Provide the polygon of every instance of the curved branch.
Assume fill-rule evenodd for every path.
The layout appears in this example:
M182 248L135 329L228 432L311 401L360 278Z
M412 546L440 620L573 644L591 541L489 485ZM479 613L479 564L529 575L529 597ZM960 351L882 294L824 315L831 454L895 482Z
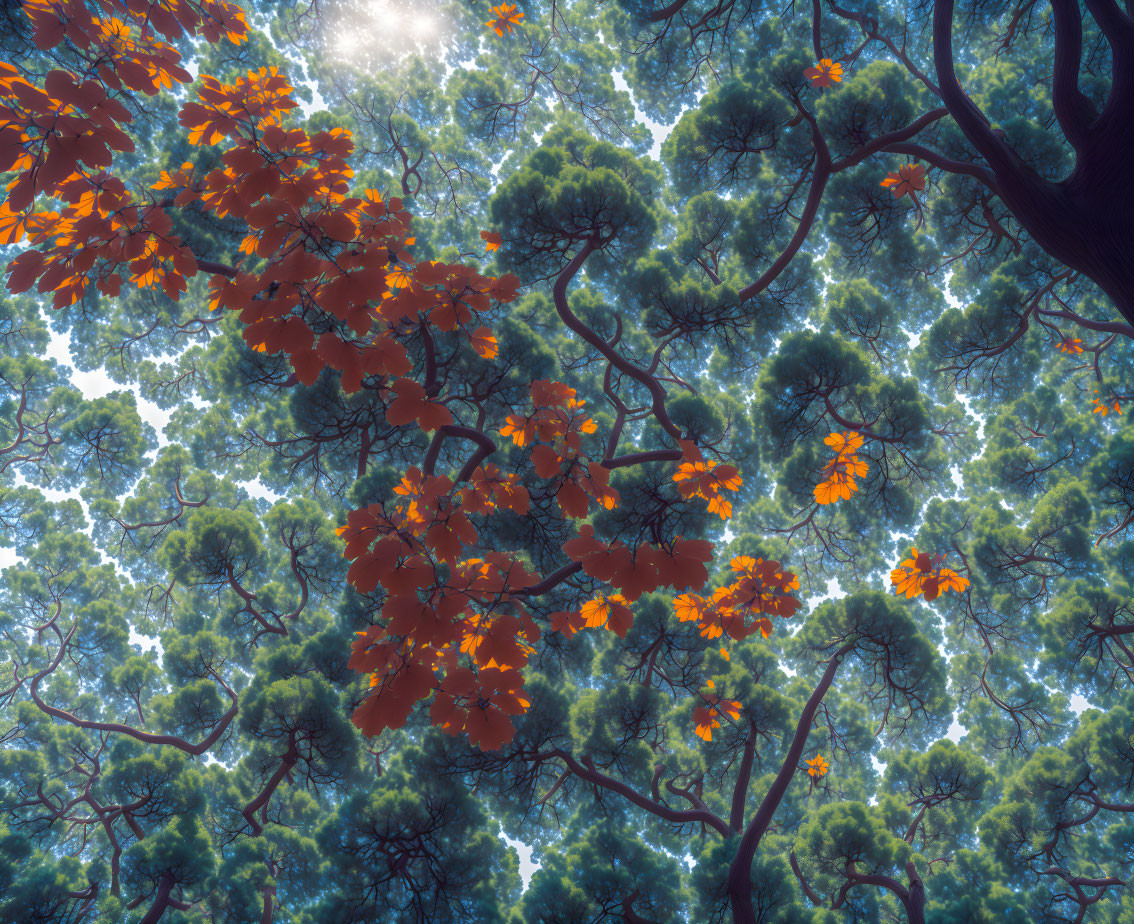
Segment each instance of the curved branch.
M750 871L758 846L799 767L799 763L817 711L835 676L842 661L857 644L857 639L846 643L832 655L819 682L804 708L781 768L752 820L744 831L728 874L727 887L736 924L755 924L756 920L751 898Z
M673 437L681 440L683 433L671 422L665 407L666 392L657 378L638 367L613 349L571 311L567 299L567 287L591 253L599 248L599 239L592 236L558 276L553 287L553 298L558 315L567 327L593 347L615 368L642 384L651 395L653 414L663 428Z
M1013 177L1023 187L1029 185L1024 178L1025 165L1004 140L994 134L986 117L961 89L955 73L952 42L953 0L934 0L932 26L933 58L943 101L966 137L989 163L998 178Z
M53 672L60 664L77 626L71 628L65 638L53 623L52 628L60 638L60 649L54 661L31 680L30 695L38 707L47 714L81 728L98 731L121 733L145 743L171 746L197 757L207 752L225 732L238 713L238 696L210 667L209 673L223 688L232 701L232 706L221 718L210 734L198 744L192 744L179 736L148 733L123 724L83 720L70 713L47 704L38 693L38 686L42 678Z
M1081 14L1076 0L1050 0L1054 22L1054 48L1053 109L1062 131L1077 153L1087 141L1088 125L1098 117L1089 99L1079 90L1078 77L1081 64L1082 44L1082 25Z
M813 145L816 157L815 169L808 195L796 231L776 261L754 282L739 290L738 299L744 301L760 293L772 283L795 257L808 235L816 217L826 185L832 173L830 154L814 117L800 109L800 113L811 125Z
M665 820L678 824L700 823L709 826L726 838L732 833L724 821L706 808L676 810L643 795L624 783L599 771L588 760L588 765L583 764L566 751L556 749L551 755L562 759L574 775L592 784L614 792L643 809Z
M916 142L900 141L890 143L883 149L888 152L900 153L919 158L944 171L955 174L972 176L981 182L993 192L999 195L999 186L995 177L988 169L974 163L948 158Z

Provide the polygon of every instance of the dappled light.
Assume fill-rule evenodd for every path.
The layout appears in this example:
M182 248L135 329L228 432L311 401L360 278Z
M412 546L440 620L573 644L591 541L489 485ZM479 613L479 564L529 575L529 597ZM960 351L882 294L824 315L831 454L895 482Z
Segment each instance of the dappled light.
M1134 15L1116 2L773 7L750 0L459 2L360 0L22 0L0 8L0 924L616 924L1130 924L1134 915L1134 210Z

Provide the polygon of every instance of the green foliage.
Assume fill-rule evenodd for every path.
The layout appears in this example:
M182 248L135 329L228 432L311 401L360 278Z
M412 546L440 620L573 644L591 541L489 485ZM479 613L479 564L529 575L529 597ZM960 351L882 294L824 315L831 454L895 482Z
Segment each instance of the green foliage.
M477 461L519 476L532 508L476 519L477 555L508 553L554 587L508 600L541 630L523 672L530 706L501 750L483 750L431 724L428 702L397 729L369 739L349 719L370 688L349 663L353 639L384 619L385 592L348 587L339 529L353 508L409 503L399 484L411 466L455 478L481 444L393 425L391 382L370 375L349 395L333 369L302 386L284 355L250 348L240 313L210 309L209 268L174 302L159 287L87 294L52 313L47 290L0 296L0 906L0 924L444 922L758 921L762 924L1134 922L1134 655L1134 354L1130 306L1052 243L1085 239L1094 253L1126 255L1130 239L1073 213L1080 194L1116 221L1132 213L1125 141L1117 160L1093 163L1112 143L1079 144L1053 82L1061 6L967 4L952 13L957 80L991 134L978 146L936 64L929 6L868 3L780 8L749 0L527 2L517 29L501 38L484 26L488 8L440 2L248 4L249 42L184 45L186 67L230 83L263 66L288 74L304 107L284 116L284 127L351 130L353 181L413 212L411 262L440 261L520 277L519 297L445 330L411 314L399 322L412 379L495 448ZM667 590L637 596L629 631L553 632L554 618L612 590L587 569L560 573L578 526L630 547L706 539L716 543L705 598L734 582L733 557L769 559L799 577L800 612L740 641L684 620ZM579 440L584 464L606 462L620 503L566 518L526 446L499 433L506 415L530 412L532 380L566 382L596 426ZM225 167L224 145L190 144L178 113L201 83L184 90L123 95L136 149L116 153L111 172L144 199L163 172L191 163L199 178ZM1130 108L1122 47L1086 3L1072 107L1087 119ZM742 477L728 521L677 490L674 435L659 423L651 375L674 429ZM245 225L196 205L167 208L173 232L201 259L257 273L265 258L241 249ZM32 75L90 69L74 44L41 49L26 13L0 3L0 56ZM970 582L960 594L896 596L890 572L916 548ZM824 438L851 431L864 437L854 492L830 505L815 502L835 454ZM898 197L881 180L913 162L925 169L926 188ZM320 332L343 327L302 294L294 311ZM842 80L820 89L804 72L825 57L842 64ZM477 354L467 334L483 323L497 339L495 356ZM1031 222L1027 210L1051 199L1058 221ZM531 846L536 868L523 864L505 836ZM1015 166L1009 176L989 158L995 144ZM556 303L555 283L574 260L578 268ZM736 701L708 730L702 711ZM1010 179L1048 184L1014 196Z

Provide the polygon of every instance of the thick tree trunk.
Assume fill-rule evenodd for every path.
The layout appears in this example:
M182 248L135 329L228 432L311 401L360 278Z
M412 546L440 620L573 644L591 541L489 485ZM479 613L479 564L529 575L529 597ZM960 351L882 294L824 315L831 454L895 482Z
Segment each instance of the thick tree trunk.
M270 885L263 892L263 906L260 924L272 924L274 912L274 901L276 889L274 885Z
M909 924L925 924L925 904L926 900L924 884L911 860L906 865L907 876L909 881L908 899L906 903L906 907Z
M953 0L935 0L933 23L934 59L942 98L961 130L987 161L997 181L997 193L1040 247L1070 268L1092 279L1106 294L1126 321L1134 324L1134 173L1129 167L1129 152L1134 141L1134 20L1110 0L1088 0L1087 5L1111 46L1112 82L1106 106L1099 115L1078 88L1082 30L1081 12L1068 0L1052 0L1055 28L1054 102L1061 129L1077 153L1073 173L1061 182L1046 181L1025 164L1004 138L994 133L986 117L962 91L955 74L952 45Z
M1093 139L1079 158L1074 172L1066 181L1037 188L1037 184L1002 183L1002 198L1039 246L1062 263L1090 278L1103 290L1126 321L1134 324L1134 174L1129 168L1128 153L1134 143L1134 123L1134 119L1118 132L1109 132L1105 138Z

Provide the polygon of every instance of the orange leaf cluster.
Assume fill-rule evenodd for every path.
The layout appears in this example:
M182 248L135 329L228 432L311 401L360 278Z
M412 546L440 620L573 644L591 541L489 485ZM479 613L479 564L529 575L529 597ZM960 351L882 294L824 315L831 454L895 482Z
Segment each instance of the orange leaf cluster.
M21 170L0 212L0 243L17 243L25 236L45 249L27 251L10 263L9 290L53 292L56 308L82 299L92 275L101 293L116 296L125 280L139 287L159 286L176 299L199 269L196 258L173 233L166 209L197 203L218 217L241 220L249 227L240 253L265 260L256 274L237 268L211 277L212 308L239 310L247 343L259 352L287 354L299 381L311 385L324 367L339 369L344 390L358 391L365 376L402 377L412 368L402 342L412 325L427 322L442 332L460 330L475 351L487 359L497 354L497 341L487 327L466 328L476 313L515 297L518 279L484 277L466 266L411 260L408 215L397 198L386 202L372 189L350 197L352 140L341 128L312 134L280 125L284 115L296 106L289 81L273 68L253 71L229 85L204 75L196 100L183 105L178 119L197 146L231 142L216 169L197 177L192 163L163 173L154 187L171 197L158 203L136 202L117 178L83 169L110 166L110 150L133 150L132 141L116 126L130 114L99 82L79 82L63 71L51 72L44 92L28 84L10 65L0 65L0 104L0 119L7 117L0 167ZM415 422L429 430L452 420L448 410L401 377L394 383L394 423ZM26 211L34 193L47 189L69 204L62 213ZM315 311L339 324L317 335L307 321ZM51 131L42 139L12 125L40 126L52 122Z
M821 89L843 80L843 69L842 64L823 57L814 67L809 67L804 70L804 75L814 87Z
M1092 413L1098 414L1100 413L1105 417L1111 411L1121 416L1121 407L1118 398L1111 398L1108 402L1098 398L1094 398L1093 402L1095 406ZM1096 388L1095 393L1099 391Z
M1081 338L1074 338L1074 339L1063 337L1056 345L1060 352L1066 354L1078 354L1083 352L1082 342Z
M199 102L188 102L183 106L179 115L179 123L190 130L188 140L191 145L215 145L227 138L243 139L266 127L279 125L282 114L298 105L292 98L293 89L288 80L273 67L250 72L231 85L223 85L216 78L206 75L202 77L198 96ZM262 170L261 165L252 162L248 165Z
M695 734L706 741L710 741L712 737L712 730L720 727L720 717L726 717L734 722L739 718L741 710L741 704L734 700L722 698L714 693L707 693L701 692L700 696L706 705L693 708L693 719L696 725ZM710 680L706 683L710 690L714 690L714 683Z
M858 432L847 431L841 434L831 433L823 442L835 451L835 457L824 465L823 472L824 480L814 488L814 495L818 504L827 505L841 499L848 499L858 488L855 478L864 476L868 470L868 464L856 455L863 443L863 437Z
M412 367L400 339L414 326L426 323L442 332L461 331L478 355L492 357L498 344L488 327L467 328L475 314L516 297L516 277L488 278L463 265L413 260L407 248L413 245L409 216L398 197L385 201L372 189L350 197L349 184L354 172L347 160L355 148L348 132L339 128L310 135L300 129L285 130L276 123L281 113L295 105L290 99L291 88L273 72L261 71L230 87L210 85L198 108L183 107L182 122L207 142L235 133L235 145L221 158L225 164L177 197L180 203L198 198L207 209L245 220L250 230L240 249L268 261L258 274L216 275L211 282L214 306L240 311L248 344L288 355L299 381L310 385L327 365L341 371L344 390L357 391L365 375L402 376ZM393 424L416 422L426 430L452 421L448 411L402 377L394 383ZM331 330L317 339L296 313L317 309L341 322L341 334Z
M745 639L759 630L765 639L771 635L772 624L768 616L791 617L802 604L788 592L799 588L798 578L793 573L783 570L779 562L744 556L732 558L731 568L738 576L734 582L718 589L707 599L695 594L683 594L674 600L675 616L682 622L698 621L700 635L711 640L724 636L737 640Z
M599 596L583 604L579 613L586 628L600 628L605 627L623 639L633 622L633 613L629 607L627 598L620 594L614 594L609 596Z
M742 479L736 467L711 460L706 461L697 447L690 441L679 441L683 451L683 459L672 479L677 485L679 493L685 498L700 497L709 501L708 511L719 515L722 520L729 519L732 511L732 504L720 494L721 490L738 491L742 484Z
M490 8L496 18L484 24L494 30L500 38L507 32L511 32L513 25L519 25L524 13L513 4L504 3Z
M191 146L223 146L208 172L191 162L163 171L152 189L163 198L132 192L109 171L114 153L133 151L123 97L189 81L178 52L155 36L245 39L243 12L222 0L24 0L36 43L45 50L65 41L85 58L84 77L55 69L36 87L12 65L0 63L0 172L15 173L0 208L0 244L32 244L9 265L9 290L53 293L56 307L80 300L90 284L113 298L124 283L160 289L175 300L199 271L210 272L211 309L237 310L251 349L287 355L299 382L311 385L325 368L339 370L344 391L356 391L369 376L391 424L438 432L433 447L449 436L473 437L485 454L467 462L457 480L433 474L435 448L426 467L408 469L390 499L351 512L340 530L352 586L382 602L374 624L354 640L349 665L370 678L370 690L352 718L367 735L403 726L415 704L431 696L433 723L484 748L497 748L513 735L512 718L528 709L521 672L542 633L525 605L540 579L511 554L472 551L480 541L477 519L504 510L528 516L532 501L519 476L486 463L493 444L479 427L453 427L453 397L412 376L407 341L433 342L430 330L454 335L485 360L498 355L498 340L476 317L517 297L518 279L486 277L467 266L411 258L410 217L397 197L385 200L374 190L352 192L354 143L345 129L309 133L287 123L295 104L291 83L273 67L252 71L228 84L206 74L178 116ZM563 549L587 576L613 587L572 612L550 614L551 629L570 635L586 626L627 633L638 597L662 587L699 591L709 578L710 542L663 539L635 547L597 540L586 525ZM597 431L575 391L561 382L533 381L531 414L508 414L501 433L530 451L536 475L553 480L563 515L582 518L596 505L612 509L619 500L606 465L583 454L583 437ZM713 595L716 634L740 638L764 625L744 623L746 613L792 614L799 603L785 592L799 583L776 564L735 558L738 581ZM172 211L190 206L247 228L234 267L197 258L172 232ZM705 461L692 442L682 441L683 461L674 478L683 497L701 496L724 519L732 510L720 492L740 489L736 468ZM494 7L500 35L523 18L514 5ZM35 209L40 194L59 200L59 212ZM500 232L481 232L489 253L503 244ZM732 700L710 702L716 715L734 715Z
M819 753L815 758L805 761L808 768L807 772L809 776L815 779L826 775L829 770L829 765Z
M128 80L140 81L156 67L152 55L161 60L171 54L179 59L176 51L155 36L155 31L169 40L198 35L213 44L223 36L237 45L248 38L243 9L222 0L163 0L159 3L121 0L23 0L23 8L33 28L33 40L39 48L47 50L67 40L92 56L92 71L98 68L100 78L117 78L132 89L145 91L146 83L134 84Z
M895 172L891 172L879 184L884 187L892 187L891 192L894 198L899 198L908 194L913 198L916 191L924 190L926 183L924 168L920 164L908 163L903 165Z
M891 572L891 580L897 594L905 594L908 599L922 594L929 603L946 591L963 592L970 582L951 569L941 566L945 556L941 554L932 556L928 553L919 553L916 548L912 548L910 558L901 562L899 566Z
M552 629L570 636L583 627L606 627L622 637L632 623L632 612L628 607L644 594L666 587L682 590L702 587L708 578L706 563L712 559L712 544L704 540L686 540L678 536L668 545L642 544L632 550L621 541L605 542L594 537L594 527L586 523L577 536L564 544L564 551L571 560L580 563L585 574L619 589L617 594L598 597L584 605L579 612L559 612L551 615Z

